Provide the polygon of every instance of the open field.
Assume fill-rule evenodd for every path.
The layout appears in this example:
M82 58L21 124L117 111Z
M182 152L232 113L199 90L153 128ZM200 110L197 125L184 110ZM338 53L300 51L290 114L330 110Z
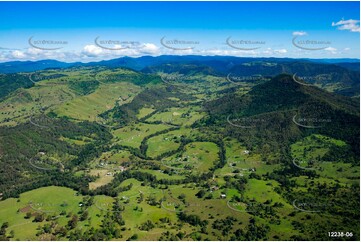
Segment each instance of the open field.
M103 170L97 169L99 170L90 170L90 175L94 176L98 176L97 180L93 182L89 183L89 189L93 190L97 188L102 186L111 182L113 178L113 174L112 171L107 170Z
M124 128L118 129L113 131L113 134L116 138L116 142L118 142L125 146L129 146L135 148L139 148L140 145L142 141L145 137L160 131L165 130L171 127L171 126L163 124L152 124L142 123L138 123Z
M58 107L55 111L59 116L67 116L79 120L83 120L96 121L96 116L114 107L115 104L122 105L131 102L132 98L141 90L136 86L129 83L116 83L114 84L100 85L98 89L94 92L88 95L79 97L72 100L64 103Z
M203 117L205 115L200 113L192 107L193 108L171 108L160 113L156 113L145 121L152 122L158 121L168 123L175 125L180 125L189 126L193 124L196 121Z
M150 157L155 157L169 151L176 150L180 145L180 140L183 135L185 137L193 135L197 132L196 131L188 128L180 128L180 129L168 132L167 133L158 135L147 140L148 147L147 151L147 155Z
M179 169L191 170L201 172L205 172L209 170L212 166L218 157L218 148L216 144L209 142L193 142L185 146L185 150L180 154L174 155L162 160L162 164L170 168Z

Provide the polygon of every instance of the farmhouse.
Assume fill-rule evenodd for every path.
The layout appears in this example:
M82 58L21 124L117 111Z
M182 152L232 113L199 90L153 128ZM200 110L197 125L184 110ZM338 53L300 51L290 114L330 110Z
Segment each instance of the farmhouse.
M223 199L227 198L226 197L226 194L222 194L219 196Z
M214 191L218 190L220 188L217 186L212 186L210 189Z

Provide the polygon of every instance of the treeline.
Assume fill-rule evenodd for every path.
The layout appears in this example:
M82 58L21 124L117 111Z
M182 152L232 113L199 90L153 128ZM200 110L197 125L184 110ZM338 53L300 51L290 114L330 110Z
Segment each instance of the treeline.
M12 187L8 187L3 190L3 194L2 198L5 199L11 197L18 197L21 193L43 187L50 186L59 186L68 187L78 191L83 194L88 194L88 183L94 180L92 177L86 176L77 177L70 173L69 172L63 173L56 171L49 171L44 174L40 176L26 179L26 182L22 182L21 184L17 184Z
M167 179L157 179L155 175L150 174L146 172L134 171L130 171L128 170L121 173L116 174L112 182L100 187L95 190L89 192L90 195L105 195L114 197L118 196L118 194L123 188L120 187L120 184L124 181L128 179L133 178L137 180L142 182L143 185L149 185L153 187L160 185L174 185L185 184L195 182L193 183L198 183L212 178L213 174L210 172L197 175L190 175L184 179L173 179L175 180Z

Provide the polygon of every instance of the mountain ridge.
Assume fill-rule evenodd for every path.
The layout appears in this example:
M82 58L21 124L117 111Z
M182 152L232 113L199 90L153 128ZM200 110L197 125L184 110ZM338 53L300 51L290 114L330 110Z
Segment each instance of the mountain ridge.
M171 55L162 55L160 56L152 56L130 57L123 57L86 63L82 62L64 62L52 59L48 59L33 61L12 61L0 63L0 73L5 73L24 72L42 70L49 68L64 68L74 66L85 66L104 65L110 67L119 67L123 64L134 67L136 69L140 70L147 66L151 63L154 64L154 59L161 63L179 61L196 61L194 60L203 61L219 61L219 60L232 62L233 61L237 62L260 61L280 61L291 62L297 60L301 60L306 62L329 63L356 63L361 61L353 58L347 59L309 59L303 58L299 59L295 58L261 57L246 57L224 56L210 56L188 55L181 56ZM135 62L142 62L142 64L138 64Z

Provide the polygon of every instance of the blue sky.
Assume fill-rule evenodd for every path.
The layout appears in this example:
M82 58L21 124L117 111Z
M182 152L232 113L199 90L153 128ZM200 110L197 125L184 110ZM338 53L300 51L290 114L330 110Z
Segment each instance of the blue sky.
M0 2L0 61L54 59L71 62L80 60L84 62L128 56L174 54L225 55L259 57L327 58L359 58L360 24L359 2Z

